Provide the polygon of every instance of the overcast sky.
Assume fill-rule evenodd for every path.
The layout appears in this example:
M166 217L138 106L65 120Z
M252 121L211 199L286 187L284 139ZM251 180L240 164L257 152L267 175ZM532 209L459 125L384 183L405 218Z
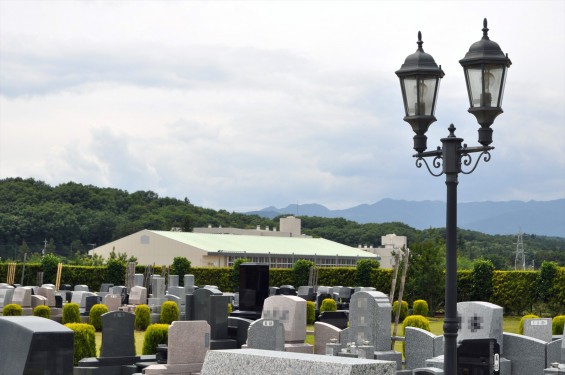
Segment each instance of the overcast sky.
M471 44L481 39L483 17L488 17L489 35L511 59L502 113L495 122L492 160L481 164L473 174L460 176L459 201L551 200L565 198L565 1L261 1L1 1L0 6L0 177L32 177L54 185L70 181L130 191L151 190L162 196L190 199L193 204L216 209L243 211L297 203L321 203L334 210L388 198L411 200L445 200L444 177L436 178L414 165L411 127L404 122L400 86L394 73L416 48L418 30L423 34L424 48L446 72L441 84L436 114L438 120L429 131L428 148L436 148L451 122L468 145L477 145L477 124L469 109L462 68L459 63Z

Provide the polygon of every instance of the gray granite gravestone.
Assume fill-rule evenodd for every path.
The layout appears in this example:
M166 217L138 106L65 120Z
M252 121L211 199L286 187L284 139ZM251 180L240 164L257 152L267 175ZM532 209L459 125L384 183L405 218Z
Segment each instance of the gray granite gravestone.
M525 319L524 322L523 331L524 335L530 337L535 338L541 340L545 342L552 342L552 318L537 318L535 319Z
M142 274L136 274L138 273L134 274L134 286L139 286L143 287L144 285L144 275Z
M502 330L503 316L503 310L501 306L486 302L479 302L473 301L471 302L459 302L457 305L457 310L460 323L457 340L459 344L462 340L473 339L494 338L500 346L500 352L504 354Z
M107 293L109 293L109 289L115 285L111 283L102 283L100 287L100 292Z
M46 306L53 307L55 306L55 292L54 288L46 287L41 286L43 287L38 288L38 295L40 295L46 298L47 300Z
M426 360L433 358L437 356L443 355L443 336L437 336L425 330L414 327L406 327L405 332L405 367L408 369L414 369L424 367L426 366Z
M100 353L100 357L132 357L136 355L135 347L134 330L135 315L129 312L113 311L102 315L102 343Z
M312 345L304 343L306 336L306 301L299 297L291 295L280 295L268 297L265 301L262 314L262 318L267 319L277 320L284 324L285 332L285 351L307 353L311 354L313 351Z
M195 289L195 279L194 275L190 274L185 274L183 280L184 280L184 284L185 292L188 294L192 294Z
M72 330L54 321L34 316L24 317L0 317L0 370L0 374L10 375L15 374L44 374L73 375L74 334ZM18 339L5 339L9 337Z
M32 292L30 288L24 287L17 287L19 288L15 288L13 294L12 299L12 303L17 304L23 307L31 307L31 298Z
M333 325L321 322L314 322L314 354L326 355L326 345L334 340L339 343L340 334L341 330Z
M253 375L270 374L297 374L320 375L359 375L363 374L382 375L395 375L395 362L390 362L332 356L324 356L308 354L248 349L240 349L238 350L230 350L208 351L201 373L203 375L231 375L240 373L244 369L245 374Z
M168 278L168 287L178 287L179 285L179 276L177 275L169 275Z
M89 291L89 287L86 285L75 285L74 290L74 291L81 292L87 292Z
M10 288L4 288L0 289L0 309L4 307L6 305L12 303L13 294L14 292L14 288L12 287Z
M281 322L270 319L259 319L250 324L248 332L247 347L251 349L256 349L280 351L284 351L285 347L284 326Z
M297 295L302 298L308 301L312 301L315 299L314 288L311 286L299 286L298 289Z
M153 276L151 280L152 292L152 298L162 298L165 296L166 288L165 282L165 278L161 277Z
M143 304L147 304L147 288L140 286L135 285L137 286L132 287L130 293L129 300L129 304L136 305Z
M521 335L509 333L503 333L504 351L503 356L507 359L511 361L512 375L528 375L543 374L544 369L547 368L546 355L547 343L541 340Z

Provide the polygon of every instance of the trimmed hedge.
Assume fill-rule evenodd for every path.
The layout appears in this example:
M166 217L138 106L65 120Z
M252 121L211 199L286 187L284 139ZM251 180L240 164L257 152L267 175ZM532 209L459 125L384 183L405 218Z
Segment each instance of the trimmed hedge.
M79 361L84 358L96 357L95 330L93 326L89 324L81 323L68 323L64 325L74 331L74 366L77 366Z
M33 313L34 316L42 317L48 319L50 319L50 308L47 306L43 305L39 305L34 308Z
M270 286L293 285L294 280L294 276L292 270L292 269L273 268L269 270L269 284Z
M148 305L142 304L141 305L137 305L135 309L135 319L134 326L135 324L135 329L141 331L145 331L149 325L150 323L150 308Z
M168 344L168 331L169 325L165 324L152 324L148 326L144 336L144 340L142 352L142 355L156 354L156 349L159 344Z
M420 299L413 302L413 309L412 314L415 315L428 316L429 312L429 308L428 303L424 300Z
M473 285L473 271L469 270L457 270L457 290L458 288L457 302L472 301L471 297Z
M529 314L522 317L519 323L518 332L518 334L524 335L523 334L525 320L539 318L539 315Z
M356 268L354 267L319 267L318 270L318 285L337 286L335 285L351 286L355 286ZM376 270L372 270L372 276Z
M23 312L23 308L20 305L16 304L9 304L5 306L4 306L2 311L2 315L5 316L22 316Z
M91 309L89 315L89 324L93 326L97 332L102 330L102 323L101 316L109 311L106 305L104 304L96 304L91 307Z
M554 317L552 321L552 334L555 335L562 335L564 331L565 321L565 315L560 315L555 317Z
M401 303L399 320L403 322L408 315L408 302L404 300ZM399 300L395 300L392 306L392 315L393 319L395 319L398 307Z
M520 315L526 310L531 311L536 298L536 283L538 276L538 272L532 271L508 272L510 271L494 271L493 276L493 292L490 302L503 307L505 314Z
M312 301L306 301L306 323L307 325L311 325L315 323L316 317L316 307L314 302Z
M161 308L160 317L160 322L163 324L172 324L172 322L180 319L180 311L178 306L176 302L172 301L167 301L162 304Z
M68 303L63 306L62 319L62 324L77 323L81 323L80 313L80 309L78 304L76 303Z
M336 301L330 298L327 298L323 300L320 307L320 313L326 311L332 312L333 311L337 311L337 305Z

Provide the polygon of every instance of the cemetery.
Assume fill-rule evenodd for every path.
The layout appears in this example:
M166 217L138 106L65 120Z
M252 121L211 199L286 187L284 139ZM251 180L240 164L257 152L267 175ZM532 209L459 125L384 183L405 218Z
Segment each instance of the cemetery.
M431 333L427 317L415 314L404 318L400 336L391 335L391 326L397 314L393 309L393 297L371 286L355 287L311 285L269 285L269 266L257 263L241 263L239 267L238 292L222 292L216 285L195 285L195 275L179 275L137 274L132 263L126 269L125 286L102 282L98 291L92 291L87 284L59 285L60 273L56 283L37 286L21 286L11 281L0 284L0 354L0 374L54 373L59 374L216 374L253 373L372 374L443 374L444 335ZM503 308L489 301L458 302L458 367L462 374L530 375L565 374L564 316L549 318L526 315L520 322L520 333L504 332L503 327ZM143 351L136 350L136 338L143 332ZM420 300L413 308L418 313L425 302ZM396 303L399 315L402 304ZM555 335L556 325L562 331Z

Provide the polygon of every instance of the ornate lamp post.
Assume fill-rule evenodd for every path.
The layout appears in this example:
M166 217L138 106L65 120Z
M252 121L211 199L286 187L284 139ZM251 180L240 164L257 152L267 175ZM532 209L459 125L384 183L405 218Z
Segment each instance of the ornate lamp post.
M444 350L444 370L446 375L457 375L457 334L458 328L457 305L457 189L459 173L468 174L473 172L481 158L487 163L491 156L492 131L490 127L497 116L503 112L501 106L507 69L511 64L510 58L503 53L498 44L490 40L488 36L487 20L483 19L483 36L481 40L473 44L466 55L460 62L464 70L470 105L469 112L475 116L481 127L478 131L480 147L469 147L463 143L463 139L455 136L455 128L452 123L449 128L449 135L441 140L442 146L433 151L426 151L427 141L426 133L430 125L437 120L434 116L440 80L444 75L441 67L436 64L432 56L423 51L421 33L418 33L418 50L407 57L404 63L396 73L400 80L405 112L404 120L410 124L415 133L414 142L416 165L419 169L424 164L429 172L436 177L444 175L447 189L446 210L446 268L445 291ZM473 165L471 154L480 153ZM432 158L431 168L425 158Z

